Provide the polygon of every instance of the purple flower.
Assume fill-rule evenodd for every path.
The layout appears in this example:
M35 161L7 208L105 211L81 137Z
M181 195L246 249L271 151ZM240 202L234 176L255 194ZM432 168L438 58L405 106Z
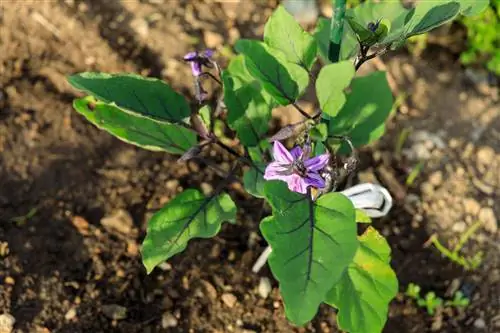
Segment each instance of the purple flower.
M303 150L300 146L294 147L290 152L278 141L274 141L273 154L274 161L267 166L264 175L264 179L269 180L280 180L284 181L288 184L288 188L292 191L305 194L309 185L320 189L325 187L325 182L319 172L328 164L329 158L329 154L323 154L310 159L310 146L306 145Z
M213 56L214 51L208 48L206 51L200 52L195 51L187 53L183 58L185 61L190 62L193 76L197 77L201 75L203 71L203 65L210 68L213 66L211 61L211 57Z

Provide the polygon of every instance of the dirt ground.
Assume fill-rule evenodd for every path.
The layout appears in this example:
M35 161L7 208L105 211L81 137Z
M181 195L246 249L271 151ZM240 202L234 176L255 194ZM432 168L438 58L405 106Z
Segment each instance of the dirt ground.
M84 121L70 106L77 94L64 80L67 74L89 70L110 72L129 71L162 78L187 96L192 96L189 68L180 60L186 52L206 46L217 48L222 62L236 39L262 35L264 23L275 3L162 0L136 1L63 0L57 1L0 0L0 313L10 313L16 320L14 332L309 332L337 332L334 311L324 306L315 320L303 328L292 327L285 319L277 285L267 267L258 275L251 273L250 267L266 245L257 230L263 207L234 185L230 193L240 206L238 225L226 225L215 239L192 241L187 250L147 276L140 262L139 247L148 217L177 193L188 187L212 188L220 178L192 163L182 164L166 154L143 151L115 139ZM392 263L400 281L400 293L390 306L390 316L384 332L395 333L450 332L500 332L500 247L497 221L500 211L500 111L497 87L477 79L458 64L456 54L434 44L418 58L402 52L383 60L399 90L409 97L388 124L388 134L375 146L363 150L359 181L377 181L389 187L397 202L390 216L374 223L387 237L394 253ZM479 268L468 272L440 255L433 247L424 245L433 233L448 247L477 219L484 223L464 249L467 256L483 250L484 258ZM460 311L447 309L431 317L403 294L410 281L445 298L458 289L471 298L471 305ZM274 290L264 299L257 292L261 277L269 277ZM412 186L405 186L406 175L421 161L424 169ZM397 154L396 143L403 129L412 129L401 155ZM223 167L231 161L228 156L214 152Z

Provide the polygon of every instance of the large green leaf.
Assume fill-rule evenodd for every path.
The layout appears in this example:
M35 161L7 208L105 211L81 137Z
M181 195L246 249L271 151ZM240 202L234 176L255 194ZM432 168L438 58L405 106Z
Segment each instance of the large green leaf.
M271 106L267 104L265 98L262 94L259 83L255 81L247 84L242 85L236 90L232 72L225 71L223 74L224 92L224 101L228 111L228 115L227 120L230 127L237 132L239 138L243 145L248 146L254 146L258 144L263 134L267 133L269 127L268 124L271 118Z
M260 162L254 162L256 165L245 171L243 177L243 184L246 191L253 196L259 198L264 198L264 186L266 182L263 177L266 163Z
M162 121L175 122L182 120L190 115L190 109L184 97L173 90L169 85L158 79L142 77L134 74L113 74L86 72L73 75L68 78L69 83L74 87L84 91L93 96L97 99L109 103L114 103L119 107L143 116Z
M388 84L385 72L376 72L364 77L356 78L352 81L350 89L351 91L347 96L347 100L337 116L329 120L329 135L348 135L355 146L366 145L371 142L379 136L382 126L392 110L393 98L390 88Z
M396 275L390 266L390 248L384 238L373 227L368 227L364 234L359 237L359 246L353 261L344 272L339 282L328 293L326 302L339 310L337 317L339 327L351 333L381 333L387 319L389 301L394 298L398 290L398 283Z
M460 11L461 14L467 16L472 16L477 15L481 12L487 8L490 2L489 0L458 0L461 6Z
M269 258L269 264L273 274L279 282L287 316L292 322L298 325L303 325L314 317L320 304L325 300L327 293L340 278L344 270L352 260L358 245L356 233L355 210L350 200L341 194L337 193L331 193L324 195L315 202L310 197L289 191L284 182L274 181L265 183L264 190L265 196L273 208L273 216L263 220L261 224L261 231L273 250Z
M197 190L193 189L188 189L178 195L164 206L163 208L154 215L148 223L147 231L147 235L143 242L142 249L142 261L149 274L155 266L166 260L185 249L189 240L196 238L207 238L212 237L218 233L224 221L234 222L236 217L236 207L229 195L225 194L218 195L214 194L206 197Z
M279 6L274 12L265 25L264 40L266 44L283 52L287 60L292 63L299 65L309 70L316 59L317 49L317 43L311 35L303 30L290 13L288 13L284 7Z
M166 151L172 153L179 154L183 153L196 144L197 138L195 134L189 130L178 125L164 122L160 122L134 114L119 108L113 104L109 104L96 100L91 95L87 97L75 100L73 105L76 111L83 115L86 119L98 127L108 132L121 140L141 147L149 150L158 151Z
M322 111L331 117L335 117L346 101L344 91L349 85L355 74L355 70L351 61L344 61L324 66L318 76L316 83L316 91L320 106Z
M420 3L416 6L412 17L405 26L405 38L424 33L450 21L460 12L460 5L457 1L434 0L436 1L429 2L425 1Z
M322 18L318 18L317 26L314 33L314 37L317 42L318 46L318 50L321 57L324 62L328 64L331 63L328 58L330 36L330 32L331 24L330 19ZM340 60L346 60L351 58L355 56L357 51L359 47L358 42L354 33L350 27L346 20L344 24L342 43L341 44Z
M307 71L301 67L295 64L286 61L283 55L279 50L273 49L264 43L253 40L243 40L238 41L235 46L236 50L245 55L245 61L246 67L250 74L261 83L264 89L271 94L277 103L283 105L287 105L293 103L306 88L309 81L309 76Z

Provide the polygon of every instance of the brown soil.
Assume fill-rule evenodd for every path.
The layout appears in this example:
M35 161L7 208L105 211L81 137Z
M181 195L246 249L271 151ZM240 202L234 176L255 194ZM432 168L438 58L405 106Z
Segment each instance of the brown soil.
M70 104L77 94L64 80L67 74L89 70L110 72L129 71L163 78L187 96L192 94L189 70L180 59L187 51L207 45L218 47L219 51L239 37L259 36L270 9L265 2L190 2L173 0L137 1L53 1L3 0L0 4L0 261L0 313L10 313L16 318L15 332L337 332L334 311L323 306L318 317L304 328L295 328L286 322L275 281L271 295L263 300L257 292L260 276L251 273L250 266L266 245L257 230L263 207L234 187L230 193L240 206L238 225L226 225L215 239L192 241L187 250L147 277L138 252L148 217L172 196L187 187L213 187L220 180L215 174L194 164L178 164L172 156L144 151L119 141L91 126L73 111ZM498 233L491 223L479 231L467 247L465 253L486 252L481 268L469 273L441 256L434 248L423 246L433 232L438 234L441 240L452 247L464 226L484 217L484 209L500 214L500 132L500 111L493 92L476 91L447 51L439 49L436 54L424 54L422 60L399 54L386 62L401 91L410 93L407 103L390 123L389 132L377 146L364 151L360 179L375 178L392 190L395 196L408 194L398 201L390 217L377 221L374 225L387 236L393 250L393 265L400 281L400 295L391 303L390 316L384 332L500 332L500 273ZM424 171L410 189L403 186L408 169L419 161L394 158L394 146L401 129L408 127L439 134L445 145L439 148L425 142L429 152ZM465 311L447 310L432 317L403 295L408 282L420 283L424 291L433 290L442 297L454 284L471 297L472 303ZM105 228L99 221L120 208L131 214L134 224L125 233ZM126 308L126 318L113 320L106 314L110 304ZM163 329L162 318L176 317L177 325ZM226 293L237 297L234 305L223 301ZM229 166L229 157L220 156L221 167ZM409 141L405 146L410 153L417 145ZM34 210L32 218L16 219ZM273 279L267 268L259 274ZM484 320L485 329L479 329L478 320Z

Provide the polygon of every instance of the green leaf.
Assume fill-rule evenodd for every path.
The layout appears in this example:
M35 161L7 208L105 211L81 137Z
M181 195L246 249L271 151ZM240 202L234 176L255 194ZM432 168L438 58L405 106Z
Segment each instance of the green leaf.
M349 85L355 74L355 70L351 61L343 61L323 67L318 76L316 83L316 91L320 106L323 112L332 117L336 116L346 101L344 91Z
M328 294L326 302L339 310L337 317L339 327L351 333L381 333L387 319L389 301L397 295L398 287L397 277L390 266L390 248L384 238L374 228L370 227L359 238L360 244L353 261L344 272L339 282L332 288Z
M384 129L384 123L392 110L393 98L390 88L387 81L385 72L376 72L367 76L353 79L351 86L351 91L347 96L347 101L337 115L329 121L329 135L348 135L355 146L365 145L371 142L382 134Z
M274 50L265 44L254 40L239 40L235 46L236 50L245 55L245 61L246 67L250 74L261 83L264 89L271 94L277 103L283 105L287 105L295 101L308 85L309 79L307 71L297 65L287 62L278 50Z
M257 82L244 85L237 89L234 88L234 82L231 73L225 71L222 76L224 85L224 101L228 111L228 115L227 120L230 127L237 132L238 137L243 145L248 146L254 146L258 144L263 134L267 133L269 127L268 124L271 119L271 107L267 104L265 99L262 95L260 89L260 84Z
M328 128L326 124L324 123L320 123L315 125L310 129L309 134L312 140L315 141L322 141L320 142L327 140L328 134Z
M460 9L460 13L465 16L472 16L477 15L487 8L490 2L489 0L457 0L460 4L461 8Z
M372 222L371 218L363 211L359 209L356 209L355 214L355 218L357 223L367 224L371 224Z
M263 177L264 171L265 171L266 163L256 163L256 167L252 167L244 172L243 179L243 184L246 191L253 196L259 198L264 198L264 186L266 182Z
M268 261L273 274L280 283L280 290L284 301L287 318L297 325L303 325L314 317L320 304L325 300L326 294L339 279L347 266L351 262L358 245L356 234L355 212L351 201L341 194L337 193L331 193L321 196L317 201L313 201L310 197L289 191L284 182L274 181L265 183L264 193L273 210L273 216L263 220L260 227L264 237L273 249Z
M135 113L139 115L161 121L173 122L177 122L189 116L190 114L190 109L184 97L171 89L169 85L158 79L142 77L134 74L111 74L86 72L73 75L68 78L69 83L74 87L85 92L106 103L115 103L118 107Z
M309 70L316 59L317 49L317 45L315 40L309 33L305 32L299 24L295 20L291 14L283 7L279 6L274 12L265 25L264 38L265 43L274 48L283 52L288 61Z
M99 128L104 130L125 142L136 145L145 149L156 151L166 151L170 153L182 154L197 143L197 138L195 134L187 129L178 125L162 122L160 122L125 111L112 104L97 101L91 95L87 97L75 100L73 105L76 111L83 115L85 118Z
M422 2L415 7L415 11L411 19L405 26L405 38L424 33L450 21L460 12L460 3L453 1L448 1L440 0L442 1Z
M329 64L331 63L328 58L330 36L330 32L331 24L330 19L323 18L319 18L318 21L317 26L314 33L314 37L317 42L318 46L318 50L320 55L322 59L325 63ZM346 60L354 57L357 51L359 46L357 41L356 36L350 27L347 21L345 21L344 25L342 41L341 46L340 56L340 60Z
M142 260L148 274L159 264L185 249L189 240L196 238L207 238L212 237L218 233L224 221L234 222L236 218L236 207L229 195L225 194L218 195L215 193L206 197L197 190L193 189L188 189L178 195L164 206L163 208L154 215L148 223L147 234L142 245Z

